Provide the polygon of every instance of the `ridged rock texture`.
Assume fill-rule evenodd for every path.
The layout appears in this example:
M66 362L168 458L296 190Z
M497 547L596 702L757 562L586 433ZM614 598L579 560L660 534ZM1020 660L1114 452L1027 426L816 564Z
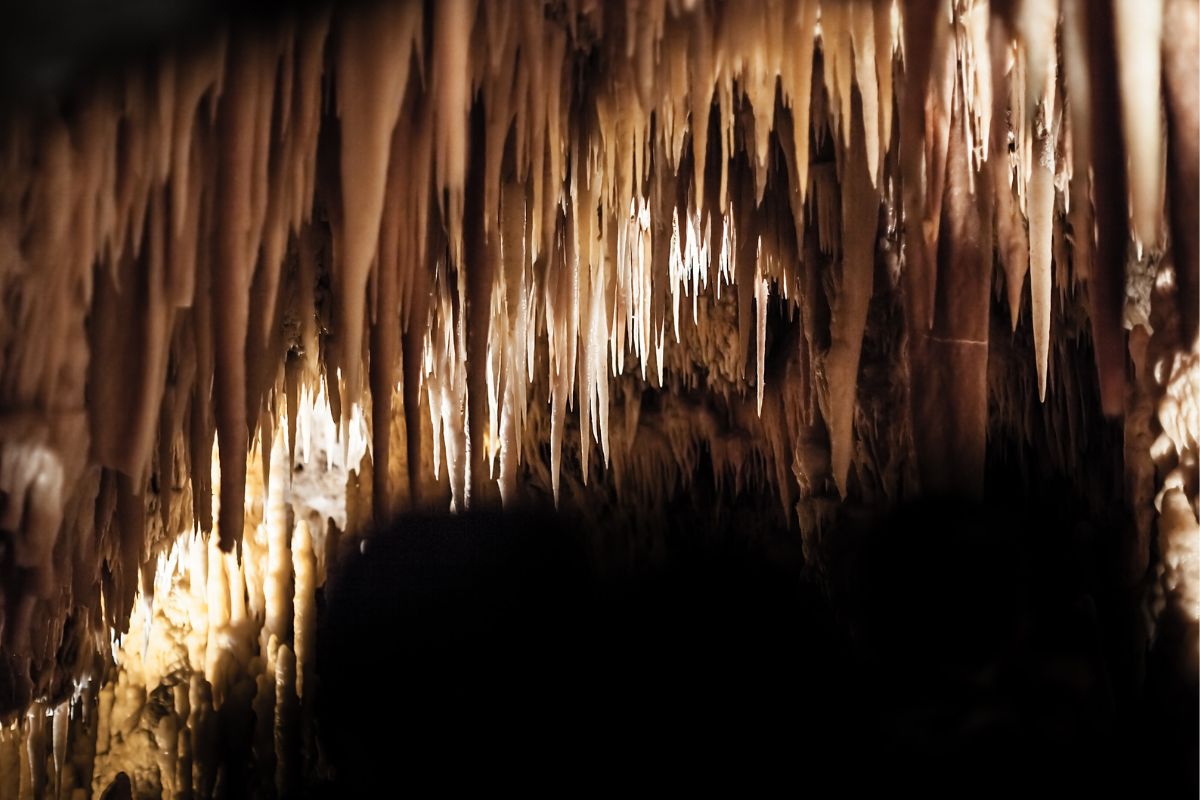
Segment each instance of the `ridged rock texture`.
M271 22L236 20L211 36L84 79L62 97L0 119L0 712L0 796L107 787L130 747L150 748L133 783L181 797L211 793L218 716L254 712L258 785L286 794L315 756L297 721L308 714L315 594L337 541L403 509L553 505L652 514L703 474L721 498L767 497L771 517L815 561L843 506L879 507L932 492L983 495L988 462L999 453L1079 479L1114 468L1130 519L1129 585L1146 574L1155 534L1166 595L1200 617L1196 572L1200 353L1197 335L1197 10L1189 0L764 0L401 1L292 11Z

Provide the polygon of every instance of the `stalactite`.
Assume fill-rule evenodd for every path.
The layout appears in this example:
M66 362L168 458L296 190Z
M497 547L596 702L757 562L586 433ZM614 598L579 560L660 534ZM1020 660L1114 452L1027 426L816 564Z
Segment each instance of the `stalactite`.
M41 779L45 750L66 795L70 770L61 739L78 724L61 699L92 659L123 658L121 690L97 689L97 762L119 758L130 725L155 744L162 788L201 795L213 788L217 730L250 709L263 712L254 748L275 758L265 792L294 788L309 751L265 723L303 718L313 693L316 597L330 552L369 514L381 525L407 501L412 508L577 504L596 493L655 508L679 493L708 462L719 494L764 489L811 544L841 498L862 502L921 489L981 492L992 415L1047 429L1049 460L1070 463L1088 426L1086 380L1062 365L1091 338L1105 415L1125 412L1129 351L1140 376L1126 449L1155 438L1155 484L1164 532L1187 556L1195 508L1196 170L1194 7L1178 0L1039 3L782 0L744 9L728 3L498 4L458 1L292 11L273 26L232 22L193 48L89 78L74 99L8 118L0 131L0 492L0 526L14 536L0 611L0 712L48 703L54 717L0 732L0 765L24 761L17 791ZM1040 413L988 405L990 358L1030 336ZM192 619L173 656L186 665L169 718L130 722L164 669L160 644L182 617ZM1012 330L1010 344L991 333L993 266ZM874 402L883 360L896 363L886 409ZM1024 372L1003 397L1034 395ZM1126 347L1125 305L1141 315Z
M1161 52L1163 5L1159 0L1135 3L1128 0L1118 0L1113 5L1118 84L1120 92L1121 116L1128 161L1132 228L1140 244L1147 249L1155 249L1158 245L1163 213L1163 147L1161 87Z
M342 417L347 420L350 406L359 399L362 332L367 281L376 257L391 141L407 82L412 39L421 21L420 8L416 3L395 3L378 13L355 10L340 20L337 48L337 93L341 138L341 168L343 213L343 242L341 263L337 267L340 326L342 381L348 394Z
M500 249L494 235L490 240L485 235L486 214L485 195L476 189L466 195L462 212L464 231L461 245L462 259L458 264L459 271L467 274L459 279L460 288L465 287L465 296L459 301L463 307L465 371L467 398L465 422L467 428L465 466L468 473L465 500L466 507L483 502L486 482L489 478L485 441L487 433L487 350L492 317L492 292ZM477 103L471 115L471 146L466 180L473 188L485 183L487 172L485 137L485 105ZM491 436L497 435L499 431L491 430Z
M462 263L463 211L464 195L468 164L468 135L471 129L468 123L471 103L469 42L475 10L475 0L451 0L438 5L433 25L433 67L431 73L431 92L436 99L434 127L435 133L435 171L434 184L446 224L451 256L455 263Z
M1036 137L1036 151L1029 191L1030 287L1032 299L1031 303L1035 341L1035 357L1038 374L1039 399L1044 400L1046 393L1051 317L1051 246L1054 206L1054 135L1052 129L1052 108L1046 104L1045 130ZM1046 97L1053 97L1053 88L1049 87ZM1054 79L1051 73L1047 80Z
M1181 345L1200 349L1200 310L1192 301L1200 292L1200 233L1192 223L1200 213L1200 204L1195 187L1200 180L1200 107L1193 103L1196 76L1200 71L1198 48L1193 46L1200 30L1200 9L1179 0L1170 0L1165 4L1163 29L1171 33L1163 38L1163 65L1168 132L1167 143L1167 188L1169 195L1171 237L1176 254L1177 307L1181 322Z
M843 249L841 280L836 295L831 299L830 348L826 361L828 404L825 416L829 423L833 475L843 496L848 492L847 481L850 463L861 348L869 301L872 293L876 236L866 234L878 228L879 196L871 181L862 124L857 116L850 123L850 143L843 165L842 208L843 232L856 231L855 235L846 237Z
M975 192L971 188L971 157L964 132L968 124L965 88L960 85L955 91L947 163L947 174L938 249L938 278L933 327L914 364L913 382L922 381L913 391L922 406L924 420L940 417L940 426L926 425L915 434L918 440L918 464L923 490L978 497L983 495L988 413L987 385L992 243L993 195L986 172L976 176Z
M1008 26L1003 17L996 15L991 19L992 93L994 107L992 111L991 151L988 159L992 172L991 180L995 196L997 251L1000 264L1004 270L1008 305L1012 330L1016 330L1019 321L1025 278L1028 272L1030 250L1025 222L1022 218L1019 200L1014 194L1014 159L1006 146L1009 132L1007 109L1014 90L1016 65L1009 63L1013 56L1013 48L1008 45ZM1086 179L1086 170L1076 175L1081 179ZM1076 100L1072 98L1072 107L1075 111ZM1017 170L1023 169L1018 159Z
M227 551L241 540L246 470L246 445L250 436L246 415L246 368L244 355L249 318L249 292L256 242L250 241L253 212L254 139L248 132L253 131L258 117L256 88L263 65L255 40L237 37L230 45L228 86L218 110L218 137L220 144L216 214L218 237L211 282L214 305L213 334L215 419L222 455L221 516L213 515L222 548Z
M1106 164L1109 168L1092 171L1096 240L1096 258L1091 266L1089 288L1091 303L1090 313L1100 384L1103 411L1108 415L1118 415L1122 410L1126 350L1120 320L1123 297L1123 276L1129 230L1126 197L1127 187L1120 125L1091 125L1092 138L1090 150L1094 164ZM1090 105L1093 120L1119 120L1113 38L1113 16L1111 2L1088 4L1085 16L1087 23Z
M1035 343L1035 357L1038 373L1039 398L1044 400L1046 393L1051 317L1051 244L1053 231L1056 124L1055 102L1057 78L1057 61L1054 38L1056 26L1057 3L1024 3L1018 16L1017 27L1022 39L1026 70L1025 120L1020 121L1034 148L1032 163L1025 167L1028 184L1029 253L1031 302Z
M924 231L926 183L925 151L926 145L925 99L929 85L934 43L939 36L938 21L945 13L939 0L910 0L905 6L903 33L904 37L905 71L900 118L900 160L903 190L903 211L911 231L907 239L909 251L904 276L909 317L913 329L920 330L930 327L936 274L930 242Z

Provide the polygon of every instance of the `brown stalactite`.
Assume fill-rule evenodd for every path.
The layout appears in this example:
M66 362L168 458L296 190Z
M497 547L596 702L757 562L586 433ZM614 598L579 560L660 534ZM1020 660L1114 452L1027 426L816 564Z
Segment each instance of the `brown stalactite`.
M912 364L913 426L922 491L934 494L960 494L976 498L982 495L988 418L987 395L988 346L992 276L991 190L985 170L978 174L973 193L969 185L962 92L955 91L947 164L947 179L938 246L938 280L933 326L927 335L919 331L910 340L910 357Z
M467 183L472 189L466 193L463 209L463 260L459 268L466 271L465 321L467 389L468 395L467 427L469 431L469 466L470 472L469 507L486 503L490 478L485 440L487 421L487 346L492 315L491 301L496 259L500 256L496 232L490 237L485 235L483 194L479 189L487 172L485 130L486 111L483 100L477 98L470 114L470 152L467 171Z
M924 156L926 148L926 101L940 5L939 0L910 0L905 7L904 47L905 55L904 75L900 85L900 157L903 192L903 208L907 242L904 276L906 288L906 302L913 331L928 329L932 319L936 274L935 254L924 232L926 167Z
M401 509L560 506L593 526L630 527L628 559L656 558L663 542L637 540L651 521L712 508L714 526L770 528L824 582L856 519L924 494L1053 493L1089 525L1137 527L1110 566L1130 596L1149 570L1181 610L1196 606L1187 571L1195 556L1200 141L1195 2L1162 0L1163 24L1117 30L1137 3L891 0L731 2L502 3L404 2L295 10L275 21L234 19L212 35L79 80L78 89L3 119L0 141L0 716L33 709L17 729L0 724L0 766L30 760L0 787L83 789L116 785L115 766L141 741L154 768L133 773L136 794L211 793L222 754L242 748L264 761L220 778L227 791L299 788L312 766L312 696L318 588L335 562ZM79 754L71 690L104 721ZM1158 92L1132 97L1160 68L1166 126L1153 124ZM1165 198L1167 239L1154 223Z
M429 289L428 284L429 264L417 261L413 274L412 299L403 340L403 401L406 430L406 447L410 501L414 510L422 507L423 499L421 488L421 455L423 451L421 441L421 388L425 329L428 312ZM428 261L434 260L431 254Z
M378 250L370 301L370 384L372 408L372 461L378 468L373 470L373 488L372 503L375 522L380 524L391 517L393 511L389 474L393 400L402 333L400 273L402 269L401 258L412 258L407 254L401 255L402 232L406 230L407 220L403 219L408 210L403 189L407 161L405 128L398 126L393 135L389 160Z
M1104 166L1093 170L1093 195L1095 203L1096 247L1089 285L1090 312L1103 411L1108 416L1121 415L1124 404L1124 389L1126 376L1125 337L1121 322L1124 295L1125 263L1129 246L1124 150L1121 133L1115 70L1113 19L1111 0L1099 0L1088 5L1084 13L1087 19L1089 76L1091 84L1091 111L1095 120L1110 120L1110 124L1094 124L1092 130L1091 152L1094 164Z
M1007 44L1011 37L1007 20L997 12L991 19L990 28L993 88L992 93L994 105L992 110L991 147L988 163L992 173L990 179L994 194L997 259L1005 274L1007 300L1010 314L1011 327L1015 331L1018 325L1025 280L1029 264L1029 247L1026 227L1016 198L1012 189L1012 168L1008 145L1009 123L1007 113L1011 91L1011 79L1006 70Z
M227 83L217 113L217 147L218 157L215 220L221 233L216 244L211 286L213 301L214 380L213 385L216 428L220 451L221 482L219 519L215 520L222 550L229 551L241 540L243 524L247 446L250 434L246 416L247 382L245 351L249 319L249 295L256 248L251 245L254 140L246 132L254 129L257 113L257 82L262 68L259 41L249 36L236 36L231 40Z
M1200 13L1195 2L1187 0L1166 0L1163 27L1169 33L1163 37L1163 67L1168 130L1167 167L1171 238L1174 246L1179 314L1182 322L1180 346L1197 346L1200 287L1200 233L1197 223L1200 213L1200 103L1197 99L1200 85L1200 45L1196 42L1200 34Z
M859 369L863 334L872 293L880 202L879 192L871 183L862 119L853 105L850 119L843 122L850 127L850 144L842 163L842 191L841 214L843 230L843 250L840 287L835 297L831 298L830 348L826 357L829 412L826 417L829 427L833 476L843 496L847 493L847 479L853 448L853 424L857 403Z
M346 390L344 415L358 398L361 387L360 366L367 281L376 259L393 131L397 121L407 81L411 41L420 16L413 3L392 3L376 14L363 9L351 10L341 22L337 46L338 110L341 123L341 167L343 218L343 253L335 266L338 282L342 382Z

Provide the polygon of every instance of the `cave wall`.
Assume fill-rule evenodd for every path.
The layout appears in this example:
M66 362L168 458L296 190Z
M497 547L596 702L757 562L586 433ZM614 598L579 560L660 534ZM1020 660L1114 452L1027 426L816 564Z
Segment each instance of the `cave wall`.
M764 2L491 3L312 4L203 25L205 32L57 86L53 95L15 105L0 128L0 523L0 709L12 716L77 704L82 685L93 699L145 604L157 615L154 592L170 553L203 552L205 592L216 562L242 591L210 628L237 624L238 597L254 597L256 558L269 559L267 508L277 480L291 499L277 546L291 552L295 525L350 539L404 509L563 507L625 540L601 542L615 562L661 557L673 508L722 519L713 529L763 530L760 546L823 576L836 569L840 530L920 495L1060 498L1080 523L1107 519L1101 552L1133 604L1146 590L1194 624L1198 412L1195 45L1180 33L1197 29L1193 2L1119 3ZM284 667L266 631L267 600L248 606L240 663L268 678ZM312 474L318 429L343 484L297 490L295 469ZM187 667L220 705L216 656L190 654Z

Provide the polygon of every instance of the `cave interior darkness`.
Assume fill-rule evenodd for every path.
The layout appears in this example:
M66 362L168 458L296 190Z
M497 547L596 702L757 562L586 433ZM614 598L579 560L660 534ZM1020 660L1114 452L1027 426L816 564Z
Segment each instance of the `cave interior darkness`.
M16 7L0 30L0 798L390 796L430 779L449 787L535 786L569 792L770 780L817 793L944 786L964 795L1000 789L1195 795L1200 789L1200 505L1200 287L1200 4L1193 0L427 0L234 3L48 0Z

